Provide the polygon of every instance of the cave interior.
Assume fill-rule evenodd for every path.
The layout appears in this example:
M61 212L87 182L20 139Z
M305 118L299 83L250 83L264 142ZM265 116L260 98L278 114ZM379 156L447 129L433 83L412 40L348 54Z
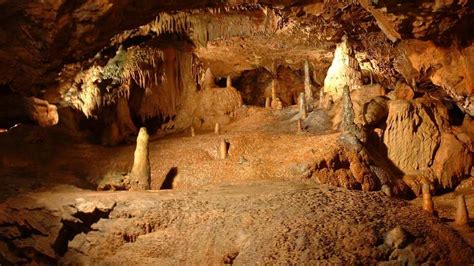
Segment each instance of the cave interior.
M94 0L0 0L0 197L0 265L113 264L165 265L186 264L361 264L404 265L437 264L474 265L474 220L468 214L474 212L474 0L212 0L200 1Z

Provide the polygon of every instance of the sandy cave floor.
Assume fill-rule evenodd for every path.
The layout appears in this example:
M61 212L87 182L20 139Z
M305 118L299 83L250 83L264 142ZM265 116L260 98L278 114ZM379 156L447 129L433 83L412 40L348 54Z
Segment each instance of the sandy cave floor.
M338 134L328 130L326 118L313 112L309 119L321 126L307 128L307 133L296 133L296 108L274 111L252 107L238 114L235 122L223 127L221 136L209 131L199 131L193 139L186 130L151 142L152 192L98 192L94 191L103 178L113 179L130 170L133 159L134 145L107 147L88 144L71 135L67 135L59 128L43 128L20 126L0 136L0 144L6 152L0 154L0 178L3 184L0 188L0 212L3 212L2 228L14 227L27 221L35 233L27 237L19 236L13 239L17 246L35 245L46 261L94 263L130 263L139 261L143 264L164 264L186 263L217 264L232 262L239 264L283 262L288 263L315 262L345 263L387 261L391 260L410 261L414 257L425 262L441 261L462 264L474 263L473 250L474 237L472 228L461 228L458 232L450 227L455 202L452 193L434 198L441 218L431 217L421 211L420 200L409 202L388 198L383 193L354 191L318 184L312 179L308 170L312 166L339 151ZM404 248L395 249L382 245L384 237L389 230L400 225L412 236ZM222 138L230 143L229 158L224 160L217 159L217 149ZM466 195L469 211L474 214L474 193L468 189ZM172 190L158 190L172 171Z

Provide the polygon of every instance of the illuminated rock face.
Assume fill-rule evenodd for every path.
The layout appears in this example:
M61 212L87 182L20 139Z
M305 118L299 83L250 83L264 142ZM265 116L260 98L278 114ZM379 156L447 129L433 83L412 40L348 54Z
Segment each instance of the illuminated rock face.
M406 173L411 173L420 170L425 170L430 167L433 163L435 152L439 148L440 140L440 133L435 119L431 117L427 111L426 106L420 103L415 104L405 101L398 100L392 101L389 105L389 112L387 122L387 128L384 134L384 142L387 147L388 157L399 169Z
M332 63L332 64L328 70L327 75L324 81L324 85L323 92L324 96L335 100L339 99L342 95L343 87L347 85L351 91L359 88L362 84L361 79L361 75L358 63L352 55L352 52L347 40L344 39L341 43L337 45Z

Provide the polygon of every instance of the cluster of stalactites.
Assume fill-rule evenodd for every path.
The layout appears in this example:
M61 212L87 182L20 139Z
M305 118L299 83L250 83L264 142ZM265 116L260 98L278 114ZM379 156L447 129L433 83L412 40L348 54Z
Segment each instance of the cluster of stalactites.
M144 47L134 46L124 50L120 48L117 51L116 56L110 59L104 67L96 62L97 57L81 64L66 65L59 75L60 90L64 101L70 106L80 110L88 117L93 116L95 110L103 106L107 106L115 103L118 98L128 98L130 93L130 84L133 82L143 89L159 85L166 79L164 71L162 71L162 64L164 60L164 55L162 51L154 47ZM106 80L111 81L105 86L100 84ZM90 65L90 67L84 70L82 65Z
M183 11L172 13L165 12L159 13L152 22L141 27L139 31L142 35L152 32L159 36L165 33L187 34L196 45L206 46L207 42L223 38L238 37L246 37L273 32L277 29L279 18L275 12L271 9L257 4L241 6L201 9L190 11ZM255 12L255 17L250 14L246 17L235 11L244 11ZM118 40L124 41L120 38L114 38Z
M324 0L324 3L342 3L355 4L359 4L359 0Z
M146 88L152 86L156 86L165 81L165 72L161 70L162 63L164 60L164 55L162 51L156 48L150 47L130 47L127 52L127 58L124 64L122 78L122 84L129 84L132 80L141 88Z

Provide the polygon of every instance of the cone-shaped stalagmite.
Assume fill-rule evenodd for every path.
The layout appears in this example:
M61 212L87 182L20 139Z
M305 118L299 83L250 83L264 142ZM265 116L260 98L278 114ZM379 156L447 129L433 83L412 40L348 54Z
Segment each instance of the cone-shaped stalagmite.
M195 137L195 129L192 125L190 129L191 135L191 137Z
M265 108L270 109L271 107L271 98L270 97L266 97L265 102Z
M273 81L272 79L271 88L271 98L272 96L271 103L271 107L272 109L276 109L277 102L276 91L276 82L278 82L274 79Z
M214 76L210 68L207 68L206 73L205 71L204 82L204 88L210 88L215 87L214 78Z
M303 130L302 126L302 122L301 119L298 119L297 122L297 132L302 132Z
M465 200L465 196L462 194L457 196L457 204L455 220L455 224L460 225L467 225L469 221L469 216Z
M221 124L217 123L216 122L215 127L214 133L216 134L220 134L220 125Z
M304 92L301 92L299 98L299 111L302 119L306 119L307 117L306 103L305 94Z
M232 87L232 80L230 76L227 76L226 83L226 87L228 88Z
M311 104L313 101L313 96L310 79L310 75L309 64L307 60L305 60L304 65L304 71L305 77L304 81L305 99L307 103Z
M228 155L228 142L227 144L226 140L222 140L219 146L219 158L222 159L226 159Z
M422 188L423 206L423 210L424 210L431 214L434 214L434 204L431 195L430 189L430 185L428 184L423 184Z
M132 169L130 174L131 186L131 190L145 190L150 189L150 168L149 155L148 142L149 136L145 127L141 127L137 139L136 147L134 155L134 160Z

